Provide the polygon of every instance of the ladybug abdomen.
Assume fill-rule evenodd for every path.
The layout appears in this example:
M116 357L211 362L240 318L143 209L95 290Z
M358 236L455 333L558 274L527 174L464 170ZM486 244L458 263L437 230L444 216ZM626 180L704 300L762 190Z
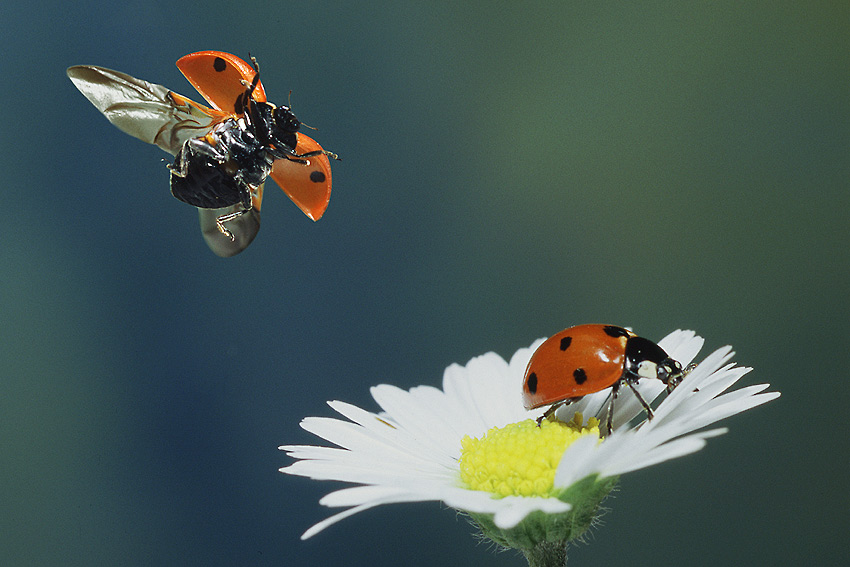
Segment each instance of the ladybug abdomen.
M187 160L184 165L176 166L172 171L170 178L170 186L173 196L182 201L195 207L213 209L227 207L243 201L246 189L228 172L220 165L202 156L197 156ZM176 164L180 162L182 152L178 156ZM176 172L182 170L182 175Z
M609 325L579 325L560 332L546 340L536 351L529 362L523 385L523 401L526 409L531 409L572 398L578 398L610 387L622 378L624 371L627 340L634 334L623 328Z

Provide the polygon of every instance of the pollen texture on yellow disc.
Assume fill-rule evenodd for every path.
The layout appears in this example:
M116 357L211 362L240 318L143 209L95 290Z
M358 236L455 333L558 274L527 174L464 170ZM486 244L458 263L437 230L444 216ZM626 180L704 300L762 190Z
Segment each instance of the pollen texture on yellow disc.
M555 472L566 448L582 435L593 435L599 438L598 421L592 417L585 426L582 415L577 413L569 423L545 420L538 426L534 420L527 420L500 428L492 428L480 439L465 436L462 440L460 467L461 480L470 489L490 492L497 496L536 496L547 497L552 495Z

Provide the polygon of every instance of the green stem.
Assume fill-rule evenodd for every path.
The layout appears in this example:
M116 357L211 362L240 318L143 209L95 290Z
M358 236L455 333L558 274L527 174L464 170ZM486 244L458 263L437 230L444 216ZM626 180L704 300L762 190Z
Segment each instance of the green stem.
M529 567L566 567L567 561L567 543L563 541L559 542L548 542L544 541L532 548L522 550L528 562Z

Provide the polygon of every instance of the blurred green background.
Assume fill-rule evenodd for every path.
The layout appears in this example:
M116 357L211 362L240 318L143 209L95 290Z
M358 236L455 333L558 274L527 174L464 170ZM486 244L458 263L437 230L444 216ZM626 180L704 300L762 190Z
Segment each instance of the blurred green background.
M738 363L755 367L743 383L769 382L784 395L777 401L726 422L732 431L696 455L626 476L600 528L569 554L574 565L832 565L847 557L836 535L848 530L848 412L850 139L850 4L843 2L600 3L376 2L76 2L35 0L2 3L2 192L0 299L0 563L7 565L505 565L525 564L515 553L493 553L453 511L435 503L384 507L349 519L305 543L297 539L306 528L331 513L316 501L336 485L283 476L276 470L289 462L277 445L316 441L297 426L302 416L331 414L324 401L338 398L375 410L367 388L378 383L439 385L445 366L493 350L506 357L533 340L577 323L612 322L656 339L677 328L691 328L707 338L706 351L732 343ZM206 48L258 56L270 100L291 102L321 144L344 158L334 165L334 193L326 216L314 225L279 192L267 186L261 234L246 252L229 260L213 256L201 239L194 210L169 196L165 154L111 127L64 76L67 65L97 63L199 98L173 65L179 56Z

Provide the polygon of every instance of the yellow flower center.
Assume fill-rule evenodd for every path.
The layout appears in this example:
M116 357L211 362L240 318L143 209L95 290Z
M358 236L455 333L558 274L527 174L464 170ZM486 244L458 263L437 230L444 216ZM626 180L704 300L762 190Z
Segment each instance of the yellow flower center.
M490 492L499 497L514 495L519 496L552 496L555 472L566 448L582 435L594 435L599 438L598 419L590 418L587 425L583 425L583 416L578 412L569 423L543 420L540 425L530 419L500 428L491 428L481 439L465 436L461 442L460 473L462 482L470 489Z

